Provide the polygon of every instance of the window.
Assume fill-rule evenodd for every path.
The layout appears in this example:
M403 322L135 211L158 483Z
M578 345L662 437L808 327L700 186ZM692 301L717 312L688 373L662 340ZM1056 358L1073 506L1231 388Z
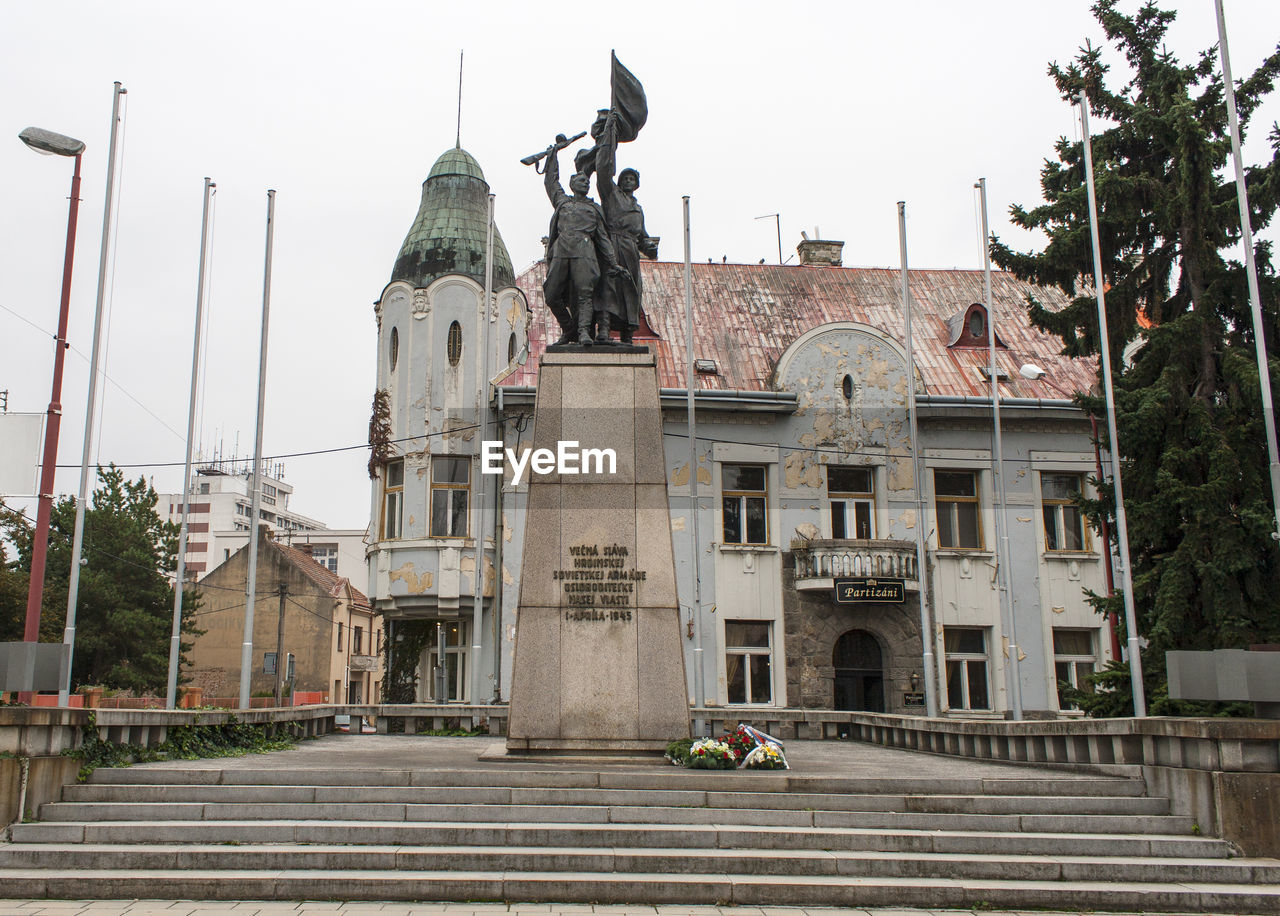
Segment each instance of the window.
M985 338L986 334L985 321L985 315L980 309L973 309L970 314L968 320L968 330L970 335L975 338Z
M970 471L954 471L934 470L938 542L940 548L974 549L983 547L977 495L977 473Z
M1082 476L1075 474L1041 473L1041 489L1046 551L1080 551L1088 549L1081 509L1073 502L1081 496L1082 486Z
M725 663L727 694L727 702L731 704L768 704L772 702L771 651L771 623L766 621L725 621Z
M343 640L344 624L340 621L337 626L337 651L341 652L343 649Z
M440 538L462 538L467 536L470 459L458 458L438 456L431 459L431 519L430 536Z
M436 626L428 628L428 645L425 651L426 663L421 681L428 701L443 702L462 700L466 699L467 633L467 623L463 621L437 621ZM443 648L443 665L441 661L441 648Z
M389 367L392 372L396 369L398 361L398 356L399 342L398 329L393 327L391 330L389 346Z
M722 470L723 541L728 544L768 544L766 467L762 465L742 465L724 464Z
M453 321L449 328L447 338L447 357L451 366L457 367L461 359L462 349L462 332L459 322Z
M1079 708L1063 698L1063 687L1068 686L1080 690L1092 690L1086 678L1096 670L1096 655L1094 647L1094 631L1086 629L1069 629L1053 628L1053 643L1056 677L1058 684L1058 700L1060 709L1074 709Z
M854 392L854 386L852 378L850 375L846 374L843 378L841 384L841 390L843 395L846 400L852 400Z
M309 549L312 559L332 572L337 572L338 554L338 547L330 545L311 545L302 549Z
M363 627L353 627L352 642L352 653L356 655L363 655Z
M269 505L276 505L277 488L269 484L263 483L261 488L262 490L262 501Z
M947 696L949 707L953 709L986 710L991 708L988 674L987 631L982 628L964 628L944 627L944 643L946 658Z
M870 539L874 537L874 490L872 469L835 466L827 466L827 488L830 507L831 537L835 539Z
M404 463L402 459L388 462L384 469L384 495L382 521L382 539L393 539L401 537L401 529L403 502L403 481Z
M508 363L512 362L515 358L517 350L517 340L516 336L513 332L509 337L507 352L507 359Z

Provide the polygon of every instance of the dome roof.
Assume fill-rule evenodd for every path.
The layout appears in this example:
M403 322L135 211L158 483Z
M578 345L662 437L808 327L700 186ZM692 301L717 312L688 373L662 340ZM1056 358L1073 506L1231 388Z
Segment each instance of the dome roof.
M403 243L393 269L391 281L404 280L418 288L425 287L439 277L452 274L467 276L482 284L484 280L489 187L476 160L462 148L451 148L437 159L424 182L419 211ZM495 226L494 246L493 289L499 289L514 285L514 275L509 254Z

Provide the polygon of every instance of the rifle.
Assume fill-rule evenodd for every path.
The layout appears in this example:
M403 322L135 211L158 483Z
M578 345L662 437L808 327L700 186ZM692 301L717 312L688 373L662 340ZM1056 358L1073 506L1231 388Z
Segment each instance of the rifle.
M585 136L585 131L568 138L563 134L557 135L555 143L546 150L525 157L520 160L522 164L534 166L537 173L542 174L544 170L539 168L537 164L551 153L560 151Z

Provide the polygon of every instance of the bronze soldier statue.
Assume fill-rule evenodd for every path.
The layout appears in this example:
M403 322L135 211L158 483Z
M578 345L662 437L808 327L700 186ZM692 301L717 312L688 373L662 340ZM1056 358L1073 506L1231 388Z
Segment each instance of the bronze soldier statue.
M597 305L598 321L607 331L610 321L619 332L622 344L631 345L634 331L639 327L642 303L641 257L652 259L657 256L657 240L649 237L645 229L643 211L633 195L641 183L638 171L631 168L623 169L615 184L614 179L617 147L616 112L611 112L595 149L595 167L597 187L609 234L619 263L628 270L629 278L609 277L601 281Z
M605 264L609 277L630 282L630 273L619 264L608 232L604 213L596 202L587 196L590 184L587 175L576 173L570 179L571 196L565 193L559 182L558 145L553 143L547 150L544 185L555 211L551 220L548 245L548 268L543 287L545 301L560 325L562 334L554 345L564 345L576 340L579 344L610 343L607 317L593 335L594 303L601 279L600 262Z

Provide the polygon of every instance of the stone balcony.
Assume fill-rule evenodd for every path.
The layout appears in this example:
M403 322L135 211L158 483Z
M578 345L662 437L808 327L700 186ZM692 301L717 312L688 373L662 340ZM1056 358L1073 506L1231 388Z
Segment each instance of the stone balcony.
M374 655L356 655L349 656L349 667L351 671L371 671L375 672L379 670L381 660L380 656Z
M795 588L810 591L828 590L834 588L834 578L853 577L865 577L903 579L906 590L919 591L916 544L912 541L892 540L815 539L792 544Z

